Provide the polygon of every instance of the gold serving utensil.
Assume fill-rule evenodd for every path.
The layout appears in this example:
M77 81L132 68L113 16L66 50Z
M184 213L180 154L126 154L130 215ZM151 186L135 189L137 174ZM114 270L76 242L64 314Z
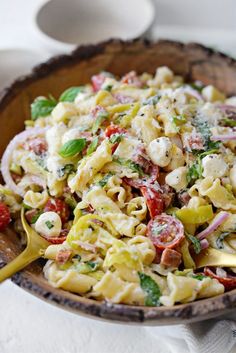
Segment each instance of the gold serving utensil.
M236 254L232 254L228 253L209 247L201 251L200 253L193 256L196 266L196 268L199 268L207 266L228 267L236 267Z
M41 257L45 253L46 248L51 244L38 234L30 227L26 221L24 214L24 208L21 211L21 219L23 227L26 233L27 239L27 245L23 252L19 255L13 260L1 269L0 270L0 283L9 278L17 272L21 270L35 260Z

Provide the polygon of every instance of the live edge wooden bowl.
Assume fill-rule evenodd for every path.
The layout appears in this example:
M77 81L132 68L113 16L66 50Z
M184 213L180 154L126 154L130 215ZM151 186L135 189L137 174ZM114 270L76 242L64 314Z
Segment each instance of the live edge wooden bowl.
M92 75L102 70L106 70L118 75L122 75L131 70L135 70L139 73L146 72L154 73L156 68L163 65L169 66L176 74L183 75L187 81L199 80L206 84L213 84L228 95L236 94L236 61L220 53L194 43L184 44L165 40L153 43L147 41L137 40L130 42L124 42L117 40L112 40L96 45L79 47L70 55L55 57L35 68L28 76L22 77L17 80L0 94L0 156L13 136L24 129L24 120L30 117L29 105L35 97L50 93L57 98L63 90L71 86L84 84L89 81ZM42 275L43 262L41 260L29 266L23 271L13 276L12 281L24 289L44 300L76 313L113 322L119 322L149 325L160 325L177 324L203 320L221 315L236 309L236 289L218 296L172 307L143 307L114 304L92 300L50 286ZM4 234L0 234L0 265L2 266L13 258L22 250L17 235L9 228Z

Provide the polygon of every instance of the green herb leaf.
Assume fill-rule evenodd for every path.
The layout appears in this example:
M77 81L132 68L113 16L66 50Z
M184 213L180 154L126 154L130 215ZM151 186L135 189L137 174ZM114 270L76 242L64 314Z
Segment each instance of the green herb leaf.
M218 248L219 249L223 249L224 247L224 246L223 242L226 237L232 233L230 232L224 232L222 233L218 236L216 240L216 244Z
M105 90L109 92L111 91L113 86L112 85L108 85L104 87L104 91Z
M186 122L186 118L182 115L178 116L173 116L172 119L173 123L177 126L184 124Z
M61 167L57 170L57 174L59 178L61 178L66 175L70 174L70 173L75 171L75 168L73 164L66 164L65 166Z
M207 150L214 149L218 149L220 145L220 142L218 141L211 141L211 133L209 125L206 121L202 121L198 119L195 119L195 123L194 121L197 130L202 136L204 144L204 149Z
M44 211L39 211L39 212L35 214L32 218L30 223L33 224L35 224L40 216L43 212Z
M206 156L210 154L214 154L220 151L217 149L212 149L210 150L209 150L199 154L200 161L201 160Z
M71 195L67 194L65 198L65 201L68 206L69 204L69 207L73 210L76 208L77 204L77 202L75 198Z
M127 167L133 171L138 173L140 177L144 175L144 173L140 165L128 159L128 160L115 156L113 156L113 161L117 163Z
M84 87L83 86L80 86L76 87L71 87L64 91L61 95L59 99L59 101L64 102L74 102L75 99L78 94L79 93L83 91Z
M222 120L225 126L234 127L236 126L236 120L228 118L225 118Z
M98 269L99 265L97 262L87 261L86 263L91 269L91 271L96 271Z
M112 135L109 139L109 141L113 144L121 142L121 141L123 137L123 135L118 133L116 133Z
M45 223L48 228L48 229L52 229L54 226L52 222L48 221L45 222Z
M145 305L148 306L160 306L160 300L161 292L159 287L157 283L149 276L144 273L138 272L141 287L146 294Z
M89 155L95 151L98 145L99 138L97 137L95 137L92 142L89 146L87 150L87 155Z
M203 82L197 81L193 83L191 83L188 85L199 92L201 92L204 87L202 83Z
M186 179L187 177L187 182L189 183L198 179L201 178L203 170L201 163L198 162L200 161L198 161L188 168Z
M43 98L37 97L31 105L31 114L32 120L36 120L40 117L44 117L49 115L57 104L56 100L52 97L48 98Z
M92 127L92 133L95 134L99 129L103 122L108 119L109 115L109 113L107 112L103 112L99 114L98 115Z
M208 277L202 274L195 274L191 276L193 277L192 278L196 279L201 281L202 280L205 278L206 278Z
M107 183L110 178L113 174L111 173L109 173L105 175L98 183L98 185L101 185L99 186L104 187Z
M59 153L63 158L65 158L73 156L81 152L84 148L86 144L86 140L85 138L81 138L79 139L74 139L67 142L60 148Z
M157 95L150 97L143 102L143 105L156 105L160 99L161 97L161 96L157 94Z
M196 254L199 254L201 250L201 247L200 240L194 236L187 233L185 233L186 237L190 240L193 245L194 250Z

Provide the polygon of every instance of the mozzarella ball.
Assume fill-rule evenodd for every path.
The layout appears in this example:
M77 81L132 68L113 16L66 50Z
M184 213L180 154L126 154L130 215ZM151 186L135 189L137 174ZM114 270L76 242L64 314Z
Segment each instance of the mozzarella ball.
M203 177L210 177L219 178L225 175L228 170L228 167L224 160L220 155L215 154L212 154L205 156L202 160L203 174L202 172Z
M172 151L172 144L169 138L165 137L160 137L150 142L148 146L147 151L148 155L153 163L161 167L165 167L166 166L170 163L172 156L171 149Z
M53 212L46 212L42 214L41 214L35 224L35 228L36 232L43 236L48 237L58 237L61 231L62 225L61 219L57 213Z
M166 184L167 184L173 188L178 192L183 189L187 187L187 168L185 167L180 167L176 169L168 174L167 175L165 179Z

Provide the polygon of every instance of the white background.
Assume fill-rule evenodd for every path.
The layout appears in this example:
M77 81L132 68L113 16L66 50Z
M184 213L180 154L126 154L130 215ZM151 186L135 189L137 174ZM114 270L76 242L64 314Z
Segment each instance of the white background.
M112 353L149 353L188 352L184 346L179 351L174 341L163 339L160 335L156 337L152 336L147 329L140 327L110 324L83 318L56 308L34 297L20 289L8 281L0 286L0 353ZM157 15L152 32L153 37L166 37L187 40L198 40L236 55L236 38L235 31L236 23L235 19L236 11L235 0L155 0ZM32 48L40 52L41 56L48 57L49 53L40 45L33 23L33 15L42 0L0 0L0 49L13 48ZM171 326L168 330L174 330Z

